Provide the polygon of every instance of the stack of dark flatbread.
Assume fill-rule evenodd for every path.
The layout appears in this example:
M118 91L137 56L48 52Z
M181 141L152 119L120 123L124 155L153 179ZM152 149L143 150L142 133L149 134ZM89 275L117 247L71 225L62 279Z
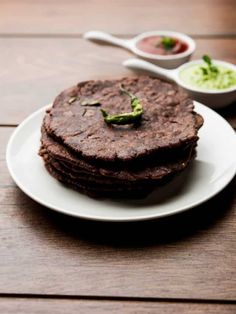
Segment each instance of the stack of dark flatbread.
M176 174L184 170L196 155L196 148L198 137L197 133L203 122L202 117L194 112L193 101L180 89L176 85L154 78L141 76L133 78L125 78L118 80L90 81L83 82L61 93L55 100L51 109L47 111L43 121L40 152L48 172L58 180L70 187L94 197L144 197L157 186L168 181ZM143 114L139 122L134 124L121 125L107 124L104 120L100 108L106 109L110 114L130 112L130 98L120 90L120 84L139 99L143 107Z

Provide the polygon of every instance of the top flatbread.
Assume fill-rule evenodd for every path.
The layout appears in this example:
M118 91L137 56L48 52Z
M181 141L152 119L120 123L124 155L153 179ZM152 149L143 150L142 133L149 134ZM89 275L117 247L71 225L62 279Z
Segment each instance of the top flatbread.
M194 112L193 103L191 99L180 89L174 84L168 83L155 78L142 76L134 78L124 78L120 80L94 81L83 82L61 93L56 99L48 114L48 122L46 126L47 133L52 136L63 145L78 155L86 159L111 162L116 161L131 161L140 157L144 158L159 151L184 146L196 142L198 138L197 132L202 123L202 118ZM105 109L112 114L126 112L130 112L130 98L119 90L121 82L127 90L138 96L144 108L145 109L139 125L127 125L123 126L107 125L104 121L100 111L101 107ZM102 106L84 106L84 101L89 102L92 100L98 101ZM72 101L72 97L76 97L76 100Z

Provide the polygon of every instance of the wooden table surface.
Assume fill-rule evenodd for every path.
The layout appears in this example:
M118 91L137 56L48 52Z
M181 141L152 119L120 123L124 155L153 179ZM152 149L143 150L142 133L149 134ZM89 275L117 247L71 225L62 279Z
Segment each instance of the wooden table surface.
M193 58L201 57L203 53L208 53L214 57L236 63L236 0L230 0L163 0L95 0L91 1L57 0L0 0L0 97L1 101L0 128L0 313L181 313L236 313L236 204L235 179L216 197L199 207L177 216L150 222L109 224L74 219L54 212L34 202L21 192L12 181L6 168L5 150L8 139L15 127L30 113L52 101L59 91L79 81L94 78L108 78L133 74L121 66L121 62L132 54L122 49L103 45L97 46L82 39L83 32L92 29L104 30L126 38L151 29L170 29L188 33L196 40L197 48ZM220 112L236 129L236 113L235 104Z

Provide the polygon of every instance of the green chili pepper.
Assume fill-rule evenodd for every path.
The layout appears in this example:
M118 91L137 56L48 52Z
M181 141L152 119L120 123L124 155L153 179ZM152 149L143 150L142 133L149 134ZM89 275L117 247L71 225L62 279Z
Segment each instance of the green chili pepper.
M218 74L219 71L217 67L212 64L212 59L207 55L203 55L202 60L206 63L207 67L208 68L202 67L201 68L203 72L203 74L208 75L208 74L210 75L214 75Z
M170 50L175 46L176 42L176 40L172 38L168 37L162 37L161 39L161 43L164 47L166 50Z
M105 121L109 124L113 124L122 125L135 123L139 121L141 117L143 112L143 108L140 102L139 98L138 98L134 95L126 90L122 84L120 86L120 90L131 98L131 103L132 111L127 113L116 114L112 115L108 114L105 110L101 109L101 111Z

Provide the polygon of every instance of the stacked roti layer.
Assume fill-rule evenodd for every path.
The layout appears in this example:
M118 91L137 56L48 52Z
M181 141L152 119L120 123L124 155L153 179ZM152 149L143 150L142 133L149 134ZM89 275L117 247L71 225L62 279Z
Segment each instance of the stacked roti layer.
M43 121L40 153L50 174L63 183L79 191L95 197L143 197L159 185L170 180L176 174L185 169L196 154L196 148L198 137L197 133L203 122L202 117L194 112L193 103L184 92L175 85L153 78L141 76L134 78L124 78L120 80L92 81L83 82L61 93L55 100L51 109L47 111ZM130 98L119 89L121 84L130 92L138 97L143 107L143 114L139 123L123 125L106 124L100 110L105 109L111 114L130 112Z

